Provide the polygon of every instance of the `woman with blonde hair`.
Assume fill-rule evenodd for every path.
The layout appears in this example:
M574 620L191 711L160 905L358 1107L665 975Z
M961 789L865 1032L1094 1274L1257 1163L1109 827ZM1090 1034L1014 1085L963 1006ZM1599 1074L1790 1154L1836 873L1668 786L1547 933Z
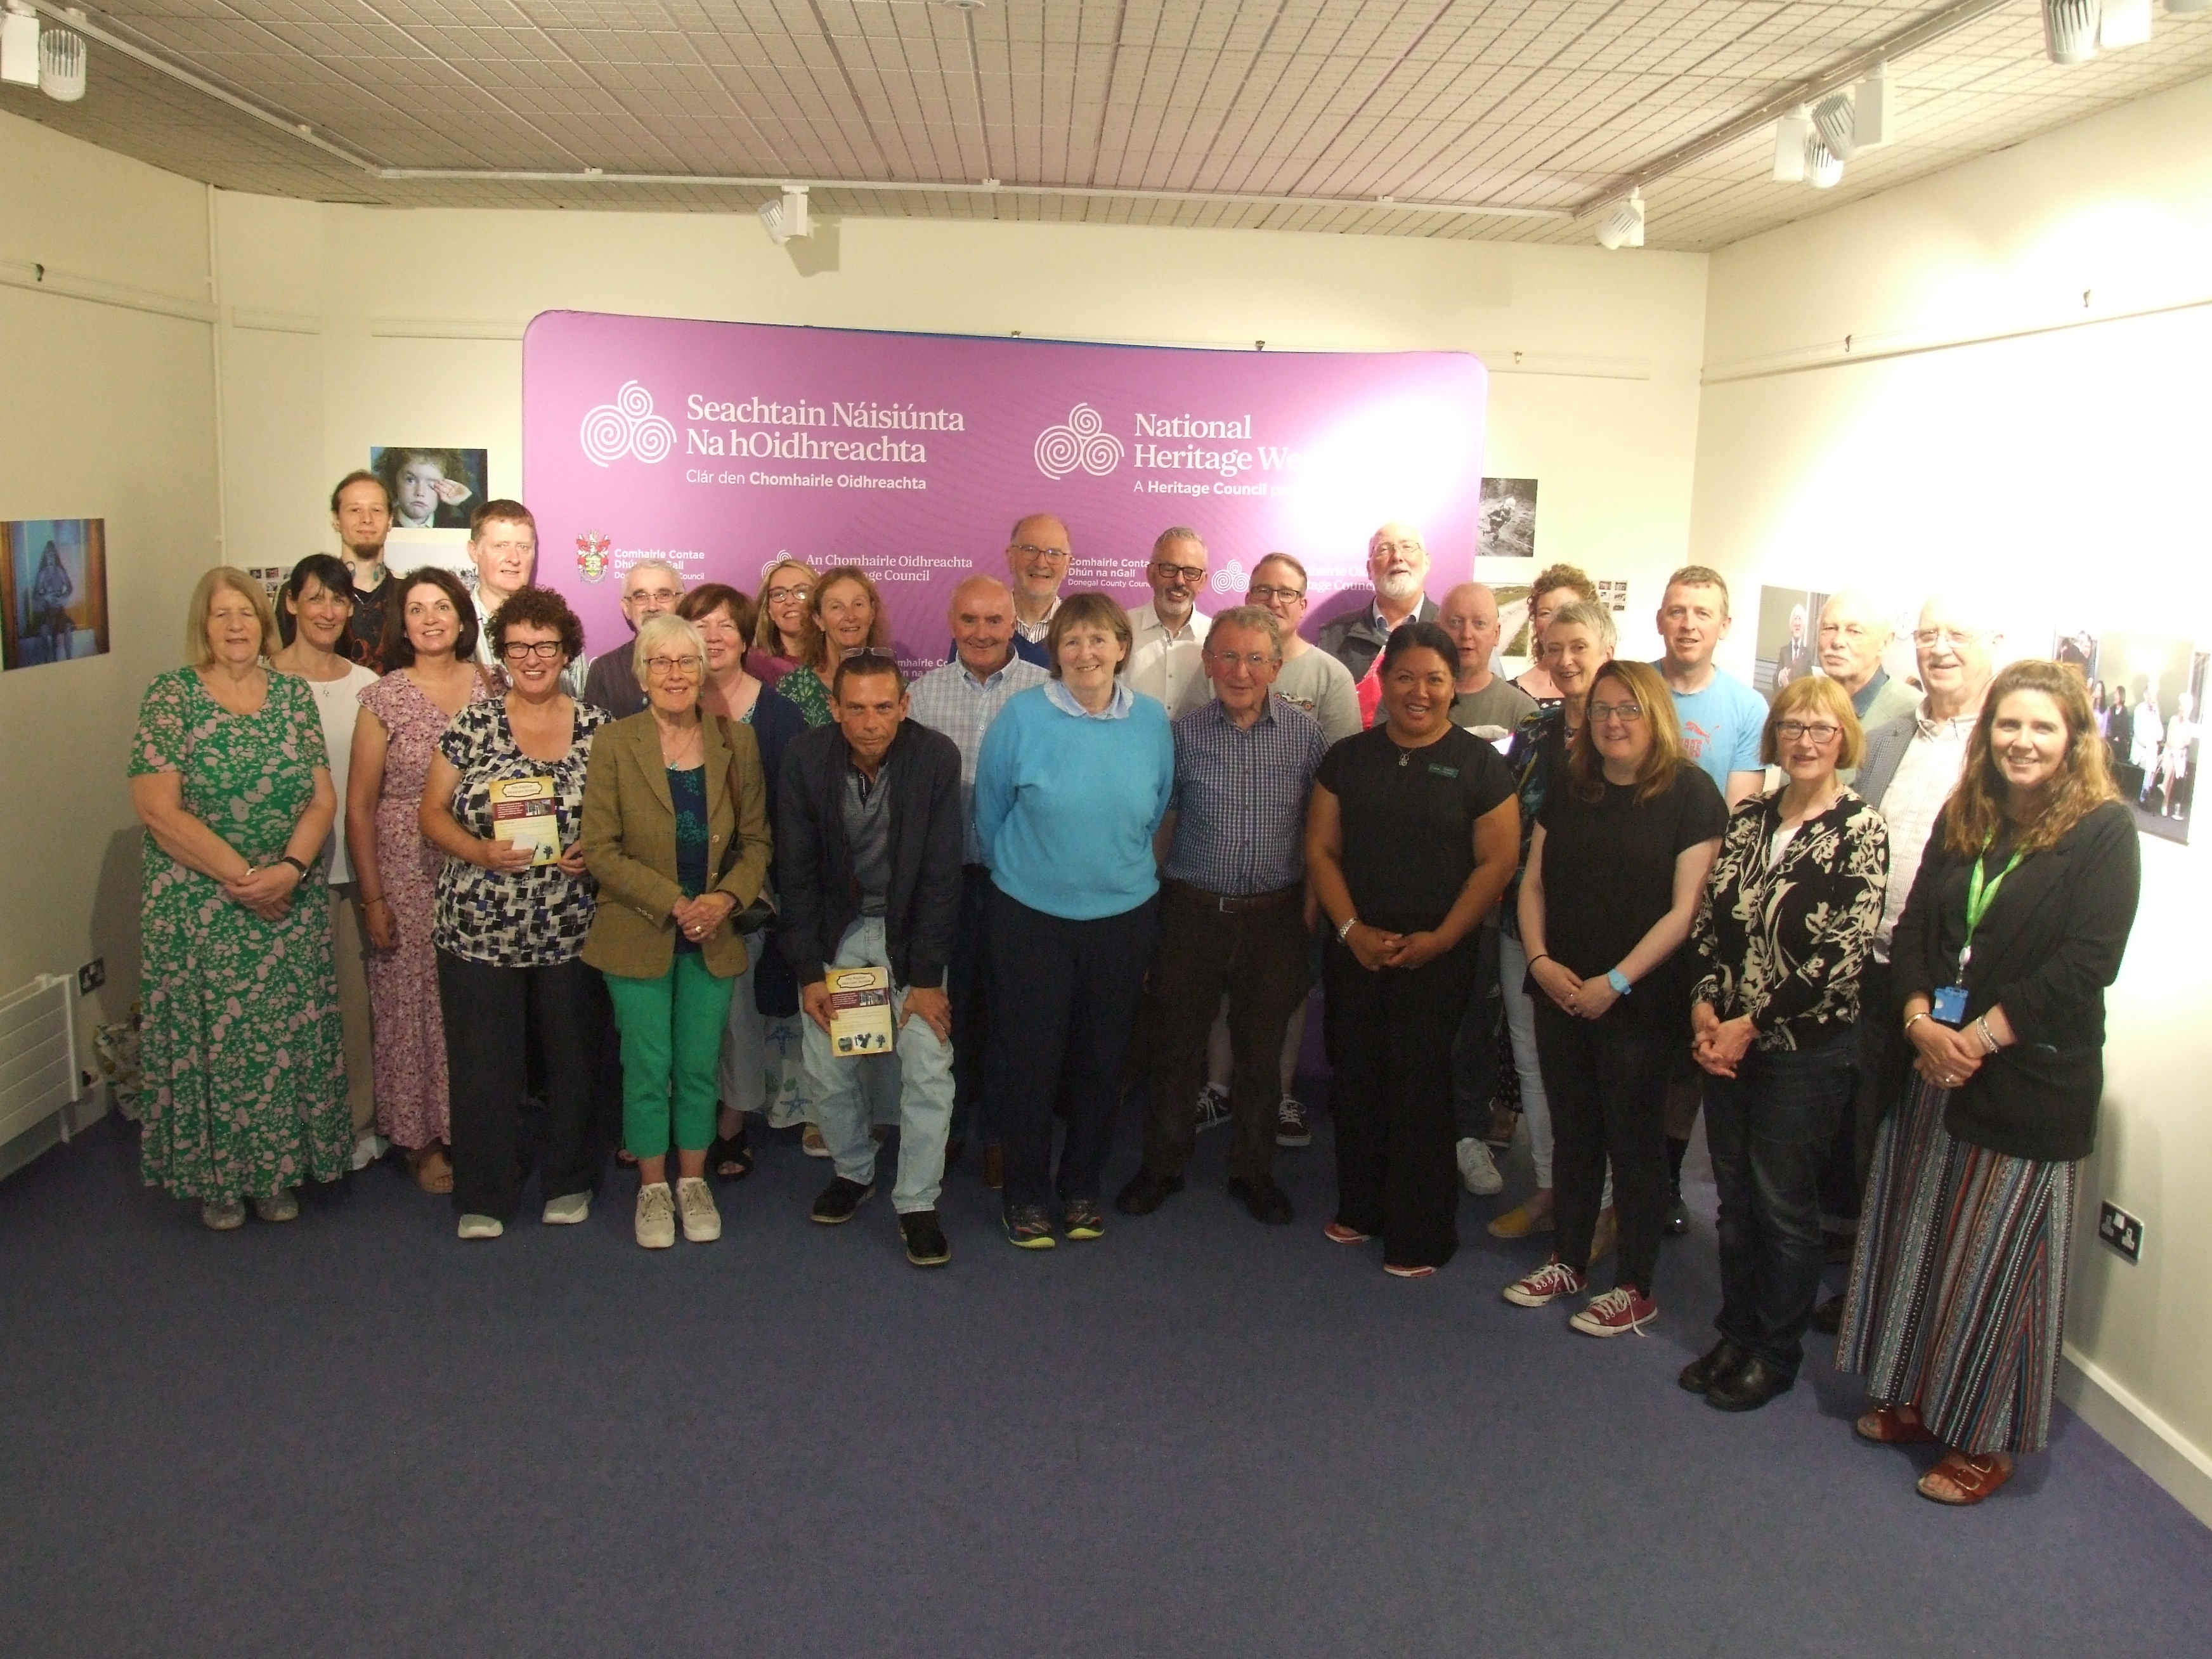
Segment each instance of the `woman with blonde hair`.
M876 585L860 568L847 565L826 570L813 588L807 611L800 665L777 682L776 690L799 708L811 727L830 722L830 689L838 664L847 656L863 649L887 650L890 643L888 623Z
M1504 1289L1506 1300L1532 1308L1584 1289L1608 1159L1619 1221L1617 1286L1593 1298L1570 1322L1584 1334L1604 1338L1640 1328L1657 1315L1652 1282L1670 1194L1662 1111L1668 1073L1686 1041L1691 983L1686 945L1728 817L1717 787L1686 756L1671 699L1656 670L1641 663L1610 660L1592 677L1582 726L1568 754L1565 780L1547 795L1529 848L1518 902L1521 936L1534 992L1537 1045L1554 1133L1556 1249L1548 1262Z
M799 560L787 557L772 563L762 573L757 612L751 635L751 649L745 665L764 687L773 688L805 659L806 621L818 577L811 567Z
M204 1224L220 1231L242 1225L246 1200L263 1221L290 1221L300 1212L294 1190L301 1181L332 1182L349 1170L354 1142L343 1063L338 994L320 866L337 811L320 715L307 683L266 665L280 639L261 585L237 568L216 566L201 577L187 608L185 666L158 676L145 694L128 768L133 806L147 830L142 868L143 1066L149 1085L140 1155L145 1182L200 1201Z
M2103 1080L2106 990L2118 975L2136 913L2141 871L2135 821L2114 785L2080 675L2049 661L2021 661L1994 678L1969 740L1961 781L1940 814L1891 942L1899 1033L1886 1079L1903 1097L1881 1126L1843 1313L1836 1369L1865 1376L1871 1407L1855 1425L1861 1437L1879 1443L1941 1443L1947 1453L1917 1484L1921 1495L1948 1505L1976 1504L2010 1479L2014 1455L2045 1447L2057 1375L2080 1162L2092 1150Z

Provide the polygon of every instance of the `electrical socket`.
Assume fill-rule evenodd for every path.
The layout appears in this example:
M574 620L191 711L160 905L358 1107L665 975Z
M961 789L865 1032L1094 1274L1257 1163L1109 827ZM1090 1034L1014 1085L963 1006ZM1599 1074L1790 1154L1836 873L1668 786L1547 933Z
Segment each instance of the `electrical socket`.
M2098 1229L2098 1237L2128 1261L2139 1262L2143 1240L2143 1226L2140 1220L2108 1201L2101 1202Z
M76 977L80 995L88 994L104 985L106 977L104 957L97 957L80 967Z

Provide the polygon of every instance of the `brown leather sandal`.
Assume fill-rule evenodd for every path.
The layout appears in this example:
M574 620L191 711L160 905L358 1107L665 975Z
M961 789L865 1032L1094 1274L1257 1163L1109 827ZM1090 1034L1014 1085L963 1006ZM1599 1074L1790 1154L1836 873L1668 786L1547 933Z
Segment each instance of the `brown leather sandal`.
M1984 1501L2004 1485L2013 1474L2013 1461L2004 1454L1972 1455L1954 1450L1949 1452L1915 1484L1917 1493L1929 1500L1954 1507L1971 1506Z
M1862 1438L1876 1443L1891 1444L1929 1443L1936 1438L1916 1415L1906 1417L1905 1407L1885 1406L1875 1408L1856 1419L1854 1431Z
M424 1147L410 1151L407 1155L408 1167L421 1190L434 1196L451 1194L453 1185L453 1171L442 1144L433 1143Z

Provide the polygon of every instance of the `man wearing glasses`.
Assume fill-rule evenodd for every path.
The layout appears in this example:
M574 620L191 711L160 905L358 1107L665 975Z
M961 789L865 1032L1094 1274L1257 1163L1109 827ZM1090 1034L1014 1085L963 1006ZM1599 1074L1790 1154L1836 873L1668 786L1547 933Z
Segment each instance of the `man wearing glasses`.
M1356 683L1363 679L1392 631L1407 620L1436 621L1439 610L1424 592L1431 564L1420 532L1404 523L1390 522L1378 528L1370 538L1368 569L1373 586L1373 600L1367 610L1337 618L1321 630L1319 647L1341 662Z
M665 560L648 559L634 563L624 574L619 605L634 637L650 617L673 612L684 591L680 571ZM619 720L642 711L647 699L635 674L633 643L626 643L592 659L584 684L582 701L603 708Z
M492 618L507 600L532 582L537 546L535 517L521 501L496 498L483 503L474 511L467 549L477 578L472 594L478 625L476 661L486 669L501 666L492 654ZM562 672L560 690L580 702L588 701L584 695L585 664L580 656Z
M1060 605L1060 589L1072 566L1072 546L1066 526L1052 514L1031 514L1016 523L1006 551L1014 605L1013 651L1021 659L1048 670L1051 665L1048 641L1051 622Z
M1206 1066L1209 1033L1225 994L1232 1057L1228 1192L1263 1224L1291 1222L1292 1205L1271 1177L1279 1118L1280 1053L1288 1021L1307 998L1309 927L1303 849L1306 802L1328 742L1313 717L1270 693L1281 661L1280 626L1269 611L1241 605L1213 620L1202 651L1203 670L1215 694L1175 721L1175 782L1156 845L1164 848L1159 941L1149 981L1153 1078L1140 1169L1115 1200L1122 1213L1146 1215L1182 1188L1198 1127L1189 1106Z
M1201 626L1208 620L1195 606L1207 573L1208 550L1195 530L1176 526L1163 532L1155 542L1146 574L1154 599L1130 613L1133 642L1125 672L1130 689L1163 702L1171 719L1187 712L1204 698L1207 684L1201 663Z
M1363 729L1355 683L1339 659L1308 642L1297 633L1309 609L1309 579L1304 565L1291 555L1278 552L1267 554L1254 569L1245 603L1265 609L1275 617L1281 630L1282 663L1272 689L1275 696L1288 701L1318 720L1328 740L1332 744Z

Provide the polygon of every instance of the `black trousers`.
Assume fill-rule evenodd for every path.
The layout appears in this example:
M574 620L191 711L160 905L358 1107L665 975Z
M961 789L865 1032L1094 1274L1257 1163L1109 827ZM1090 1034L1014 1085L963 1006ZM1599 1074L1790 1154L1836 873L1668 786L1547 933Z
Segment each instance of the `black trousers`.
M1023 904L994 885L988 896L986 969L991 1026L1003 1039L992 1043L987 1059L987 1086L1004 1154L1006 1205L1042 1207L1054 1197L1097 1200L1111 1145L1128 1046L1157 932L1157 898L1116 915L1079 921L1054 916ZM1051 1153L1057 1103L1066 1105L1066 1137L1055 1173Z
M1271 1180L1280 1088L1280 1050L1288 1020L1309 994L1308 935L1298 892L1267 909L1226 915L1190 890L1170 884L1162 894L1160 938L1146 1002L1152 1053L1142 1056L1153 1082L1145 1128L1144 1166L1158 1175L1182 1175L1195 1147L1196 1127L1191 1106L1205 1074L1208 1040L1216 1010L1226 994L1232 1060L1230 1100L1233 1139L1228 1162L1230 1176L1258 1182Z
M548 967L504 967L469 961L440 950L436 961L449 1073L454 1207L458 1212L509 1219L533 1166L545 1200L595 1188L605 1141L610 1057L615 1051L611 1006L598 971L580 960ZM544 1108L542 1128L529 1122L533 1080Z
M1536 1045L1554 1130L1554 1178L1557 1255L1568 1267L1586 1273L1609 1158L1620 1236L1617 1283L1632 1285L1650 1296L1671 1192L1664 1121L1668 1079L1677 1052L1686 1042L1686 1018L1631 1024L1616 1011L1595 1022L1569 1015L1540 994L1534 999Z
M1336 1067L1331 1097L1339 1188L1338 1223L1383 1241L1386 1262L1399 1266L1442 1266L1455 1253L1458 1182L1455 1156L1457 1134L1451 1060L1454 1042L1475 982L1477 951L1471 939L1419 969L1368 971L1347 948L1331 937L1325 948L1324 971L1329 1032Z
M958 921L946 982L951 1009L955 1093L950 1140L962 1143L973 1133L987 1148L1000 1144L1000 1136L986 1094L988 1018L986 969L987 911L991 884L987 866L965 866Z
M1869 957L1863 965L1860 979L1860 1016L1856 1030L1856 1077L1853 1099L1826 1145L1820 1171L1819 1205L1823 1217L1851 1219L1860 1217L1862 1197L1871 1170L1874 1144L1882 1119L1893 1101L1884 1098L1881 1083L1892 1043L1900 1040L1898 1009L1893 1003L1893 968Z

